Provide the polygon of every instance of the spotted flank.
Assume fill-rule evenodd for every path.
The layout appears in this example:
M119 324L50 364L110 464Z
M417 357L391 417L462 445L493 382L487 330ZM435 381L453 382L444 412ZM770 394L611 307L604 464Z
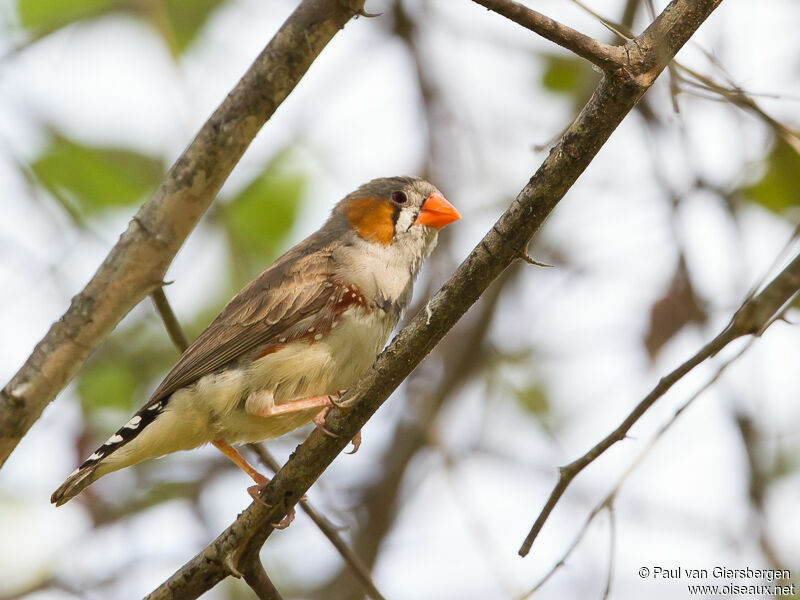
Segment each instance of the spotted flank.
M168 399L164 398L142 409L81 464L51 496L51 502L59 506L66 502L95 480L100 475L95 473L101 462L112 453L138 436L141 431L155 420L157 416L163 412Z

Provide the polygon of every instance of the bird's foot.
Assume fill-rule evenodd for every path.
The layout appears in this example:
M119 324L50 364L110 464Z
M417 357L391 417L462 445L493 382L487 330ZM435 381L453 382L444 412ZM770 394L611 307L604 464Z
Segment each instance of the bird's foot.
M335 397L337 401L340 395L329 396L329 398L331 405L325 407L313 416L312 420L316 427L326 434L332 437L340 437L325 427L325 419L333 406L339 406L334 399ZM352 439L351 442L354 448L346 454L355 454L358 450L361 444L362 438L360 430Z
M273 527L278 530L282 530L288 528L290 524L294 521L295 517L295 509L292 507L286 515L276 524L272 524Z
M326 428L325 423L326 418L332 408L332 404L323 408L312 417L312 422L314 423L315 427L319 429L324 433L332 437L338 437L338 435L332 432Z
M268 508L272 508L272 505L269 504L261 498L261 494L270 482L271 480L257 473L253 477L254 481L256 481L256 485L251 486L246 489L252 499Z
M270 479L264 478L264 480L254 485L247 488L248 493L252 499L268 508L273 508L273 505L269 504L261 498L261 493L269 483ZM292 507L289 512L277 523L272 523L272 525L275 529L280 530L286 529L295 520L295 511Z
M329 396L331 404L339 408L347 409L352 407L354 404L353 400L341 401L340 402L340 398L345 394L347 390L341 390L335 395Z

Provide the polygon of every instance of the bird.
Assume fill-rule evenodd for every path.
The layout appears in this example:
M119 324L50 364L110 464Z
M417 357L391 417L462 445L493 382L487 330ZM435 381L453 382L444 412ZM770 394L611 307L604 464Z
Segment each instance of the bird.
M248 463L233 445L279 437L313 420L324 428L319 418L376 358L411 300L413 284L422 264L436 245L438 230L462 217L434 185L419 177L383 177L365 183L335 205L323 226L284 254L239 292L201 334L186 349L143 407L77 468L51 496L51 502L60 507L100 477L145 460L212 443L256 482L247 491L256 499L269 480Z

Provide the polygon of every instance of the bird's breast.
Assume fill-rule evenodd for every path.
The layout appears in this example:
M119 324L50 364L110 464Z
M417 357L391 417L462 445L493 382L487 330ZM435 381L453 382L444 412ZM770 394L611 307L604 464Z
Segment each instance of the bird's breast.
M248 375L248 388L270 390L278 404L301 398L335 393L349 387L365 369L369 367L385 344L396 322L392 314L355 304L350 308L338 315L329 331L285 344L275 351L266 354L251 363Z

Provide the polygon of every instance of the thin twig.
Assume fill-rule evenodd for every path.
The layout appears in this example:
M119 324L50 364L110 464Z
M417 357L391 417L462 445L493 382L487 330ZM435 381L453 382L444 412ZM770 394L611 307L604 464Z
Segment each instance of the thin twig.
M316 511L307 500L302 499L298 502L303 510L331 542L353 573L365 592L375 600L385 600L373 581L368 568L358 556L347 545L339 534L335 526L327 519ZM275 474L281 467L265 447L261 444L247 444L256 454L261 462Z
M283 600L283 598L268 576L260 560L256 556L248 562L242 573L243 578L260 600Z
M586 453L571 463L559 468L559 478L550 495L519 550L520 556L526 556L547 519L569 485L580 472L600 456L615 443L624 439L630 429L648 409L676 383L695 367L724 348L728 343L739 337L730 325L694 355L669 374L661 379L651 392L634 408L621 424Z
M736 354L719 366L715 374L700 388L676 410L672 417L659 428L642 451L635 458L617 481L613 488L594 506L587 516L582 526L569 546L559 559L543 577L527 592L517 599L524 600L534 595L566 562L569 557L585 536L591 523L602 510L612 507L623 485L644 460L657 443L687 409L706 391L721 378L722 374L750 348L757 338L751 338Z
M615 71L623 67L626 63L626 54L622 46L614 46L598 41L556 21L542 14L511 0L472 0L476 3L503 16L516 23L561 46L588 60L604 71Z
M579 0L570 0L575 4L597 20L613 34L620 38L621 41L626 42L636 37L630 27L624 24L624 22L616 22L604 17ZM639 0L635 0L637 3Z
M624 438L629 430L654 403L660 398L678 381L695 367L716 354L732 341L745 335L760 335L777 318L783 306L795 296L800 288L800 253L790 264L780 273L756 296L747 300L736 312L727 327L693 356L669 374L661 379L651 392L634 408L621 424L585 454L571 463L559 469L559 478L548 499L519 550L521 556L527 555L532 545L555 506L569 485L579 473L613 445Z
M548 264L537 261L530 256L526 253L523 253L520 258L525 262L531 265L537 266L545 268L552 268L553 265Z
M241 570L241 576L260 600L283 600L282 596L269 578L258 556L256 555L250 557ZM180 352L184 352L189 344L188 340L164 292L163 287L159 287L150 295L171 339Z
M615 512L613 504L609 503L606 508L609 518L609 553L607 569L607 576L603 594L600 600L606 600L609 598L612 586L615 566L616 542L616 525Z
M181 353L185 351L189 344L188 340L168 300L162 287L159 287L151 293L151 297L156 308L164 324L168 334L172 342Z

